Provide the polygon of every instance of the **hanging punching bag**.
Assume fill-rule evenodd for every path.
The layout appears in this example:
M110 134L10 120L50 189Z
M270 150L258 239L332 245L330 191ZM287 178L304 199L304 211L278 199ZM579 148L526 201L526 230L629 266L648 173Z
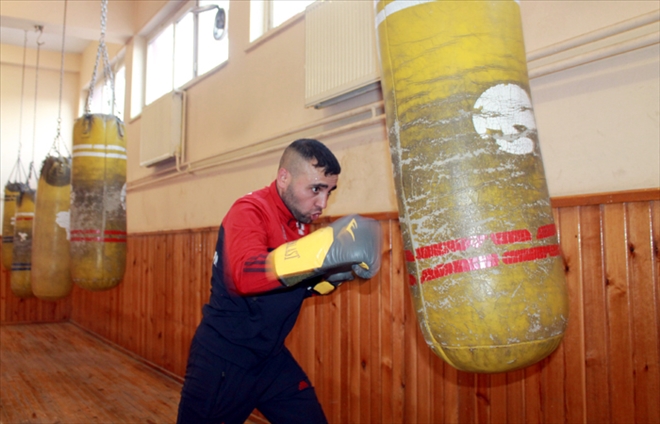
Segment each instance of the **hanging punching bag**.
M31 280L32 242L33 240L32 231L35 207L35 191L23 184L16 199L16 207L11 271L11 290L16 297L27 298L32 297Z
M44 300L57 300L66 297L72 289L72 283L70 273L69 232L69 213L71 185L71 162L69 158L63 157L48 156L43 163L37 188L38 195L36 201L33 229L32 262L31 278L32 292L38 298Z
M376 20L383 74L382 82L390 144L411 291L422 333L433 351L458 370L493 373L520 369L543 359L558 346L566 328L568 309L563 267L542 163L528 81L519 5L514 1L377 1Z
M86 114L75 121L74 130L71 199L71 236L70 243L71 265L71 274L73 282L83 288L91 290L103 290L112 288L119 284L124 275L126 252L126 221L125 198L126 166L126 151L123 122L114 116L98 114Z
M4 196L4 203L2 227L2 264L6 270L11 270L12 268L13 242L16 207L16 200L23 184L16 182L9 182L5 185Z

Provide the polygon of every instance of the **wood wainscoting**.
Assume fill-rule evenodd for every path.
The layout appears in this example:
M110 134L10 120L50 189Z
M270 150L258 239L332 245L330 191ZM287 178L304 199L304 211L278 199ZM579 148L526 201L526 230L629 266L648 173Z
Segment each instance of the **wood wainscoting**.
M382 270L373 280L343 284L333 295L308 299L287 344L315 385L328 419L334 423L660 423L660 252L660 189L605 195L552 199L564 259L570 300L569 326L562 345L551 356L524 370L490 375L460 372L447 365L428 349L418 328L406 282L402 243L397 217L392 214L375 215L384 229L385 241ZM217 227L193 230L129 235L126 277L120 287L104 292L91 292L76 288L70 299L58 302L16 301L9 292L8 273L3 270L0 318L3 323L33 321L64 321L70 316L73 322L175 376L184 376L189 344L201 316L201 307L208 300L211 263L217 235Z

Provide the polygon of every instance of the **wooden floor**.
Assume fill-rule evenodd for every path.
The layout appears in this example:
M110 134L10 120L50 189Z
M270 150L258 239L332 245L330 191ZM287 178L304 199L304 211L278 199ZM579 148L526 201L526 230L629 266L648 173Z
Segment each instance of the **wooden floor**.
M47 324L0 325L0 424L18 423L175 423L181 384L92 336L71 323Z

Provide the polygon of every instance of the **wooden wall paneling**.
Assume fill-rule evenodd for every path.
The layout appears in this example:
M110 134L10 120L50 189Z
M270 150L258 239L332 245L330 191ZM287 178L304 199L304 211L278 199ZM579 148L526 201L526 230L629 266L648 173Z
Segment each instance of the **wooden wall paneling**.
M459 423L476 423L476 384L477 374L460 371L458 371L457 378L458 376L459 410Z
M524 420L526 408L524 401L524 370L518 370L512 372L506 373L506 423L515 424L521 424L525 422Z
M203 232L204 250L204 254L201 266L203 274L199 288L200 297L198 300L198 308L197 325L201 322L202 314L202 306L209 302L210 293L213 259L214 258L217 241L217 231L213 230L209 230Z
M626 220L624 204L602 205L603 235L605 248L604 255L609 333L609 344L608 349L610 382L611 420L616 423L627 423L634 422L634 395L632 357L632 345L629 303L629 286L627 261L629 254L625 224Z
M190 256L189 245L190 233L175 233L172 237L172 246L171 261L172 265L171 278L171 296L170 303L172 310L171 338L166 341L168 347L172 353L172 362L170 371L175 374L181 376L185 374L185 364L183 360L187 355L187 350L184 341L184 305L186 293L190 291L185 286L186 276L186 272L189 268Z
M163 347L163 362L162 367L169 371L173 370L176 359L174 347L174 335L176 331L174 315L174 306L177 296L173 289L174 285L173 277L174 265L174 238L175 234L169 233L165 235L165 262L163 265L163 294L164 312L163 333L161 336Z
M354 284L349 287L348 294L348 308L347 312L350 331L350 336L348 340L348 358L349 394L347 406L349 413L348 421L356 423L362 421L360 413L361 407L360 403L361 397L360 388L362 381L361 351L360 348L361 341L360 310L360 294L359 287Z
M380 333L380 383L379 392L381 401L376 403L379 409L378 414L380 418L380 422L393 422L392 408L394 381L392 360L393 354L393 341L392 302L392 220L381 221L384 244L384 252L382 256L381 271L378 276L379 280L380 304L378 312L378 318Z
M376 364L372 362L371 349L371 321L370 299L372 291L372 287L371 280L365 281L359 280L358 285L359 319L358 318L360 337L359 354L360 362L359 367L360 395L360 422L372 422L370 403L371 389L370 385L371 375L371 370Z
M198 277L196 273L200 270L201 264L201 258L198 252L197 246L199 242L198 240L202 235L199 233L186 234L182 243L182 248L187 249L189 258L184 268L183 275L183 289L181 294L182 310L182 330L183 336L182 345L183 361L187 364L190 346L195 330L193 305ZM185 373L185 364L184 366L184 375Z
M583 296L582 289L583 283L580 257L579 220L578 207L567 207L560 210L556 220L559 231L559 237L565 269L565 273L569 305L568 325L562 343L564 366L564 375L555 377L563 381L565 417L565 421L570 423L585 422L586 418L584 401L585 391L585 383L584 366L585 360L584 347Z
M547 423L551 423L566 422L565 415L565 389L564 385L565 377L564 347L561 343L560 346L548 357L544 360L541 375L542 380L541 389L542 413L543 413L542 422Z
M477 374L476 377L475 400L475 422L481 424L487 424L491 422L490 417L490 390L491 376L487 374Z
M506 389L507 373L497 373L490 375L489 394L488 400L489 402L489 423L498 424L502 424L507 422L507 394Z
M326 297L324 306L330 318L329 323L330 331L328 331L330 337L326 339L329 344L326 350L329 354L328 363L328 372L330 380L329 394L331 398L332 409L328 417L332 422L340 422L340 414L342 407L341 400L341 390L342 372L345 368L346 363L345 350L341 348L345 343L345 339L341 334L346 331L346 327L342 327L343 307L343 301L346 296L335 296L331 295Z
M8 305L9 301L7 298L8 295L7 290L9 290L9 272L0 263L0 324L8 321L7 313L8 315Z
M528 424L537 424L542 422L541 380L541 372L543 364L543 361L523 369L525 378L523 387L524 393L524 399L525 409L524 422Z
M650 299L655 307L656 316L655 324L656 334L659 334L658 338L660 338L660 201L653 201L651 204L651 225L652 229L651 233L652 243L651 249L653 260L653 297ZM649 415L652 419L650 421L660 422L660 418L654 418L660 416L660 399L656 398L657 401L650 405L651 409ZM648 365L651 370L660 368L660 364L656 362L655 368L652 363ZM660 357L660 340L658 341L657 347ZM654 381L659 384L660 378ZM660 393L659 389L656 393ZM652 391L650 395L652 398Z
M341 367L338 371L340 380L338 386L339 393L337 398L340 405L339 409L338 422L349 422L350 405L350 401L352 381L349 371L350 362L349 358L350 338L350 329L353 324L349 319L349 289L352 285L351 282L337 288L337 296L341 297L341 301L339 311L340 316L339 327L341 362Z
M409 291L404 307L404 321L405 325L404 334L404 345L405 349L404 353L405 375L404 409L403 422L410 423L420 423L417 413L418 388L416 378L418 374L417 367L418 337L423 337L419 328L411 295Z
M416 383L416 393L415 406L418 423L432 423L432 418L431 414L432 408L433 394L431 389L432 371L432 364L438 357L432 352L422 334L418 324L415 319L416 334L417 333L415 349L416 361L416 373L415 377Z
M148 361L158 364L159 355L158 342L158 327L160 326L156 318L158 312L160 312L158 304L158 272L160 256L161 234L157 234L148 238L149 242L147 260L147 270L145 276L146 299L145 300L146 305L145 336L145 357Z
M404 414L405 382L405 342L405 304L411 302L404 256L403 242L399 222L391 220L391 238L392 250L390 275L392 314L390 318L392 322L392 413L392 422L402 422Z
M653 271L654 252L653 226L660 224L660 210L654 209L651 202L626 203L626 223L629 258L630 294L630 311L632 323L633 376L634 394L635 421L643 423L660 422L660 376L658 368L660 361L659 341L657 315L658 303L657 293L658 281Z
M154 305L152 318L154 326L152 336L155 342L153 362L167 368L165 339L166 323L171 320L171 315L168 316L166 307L167 291L167 281L169 273L168 234L161 234L156 239L155 259L153 270L153 303Z
M332 295L328 296L320 296L314 299L315 307L315 316L317 320L317 326L311 329L308 338L313 345L313 349L315 361L313 367L315 371L314 379L317 392L324 401L323 404L325 413L328 417L332 416L337 406L333 398L333 368L334 362L332 357L334 350L332 345L333 339L333 334L340 330L334 326L331 308L331 301Z
M444 400L446 379L445 380L444 369L445 362L441 360L433 360L431 365L432 369L431 391L432 395L431 406L431 415L433 422L444 422L445 402Z
M206 265L203 259L202 250L202 244L203 232L194 232L191 236L190 247L192 251L193 259L190 264L188 283L185 291L189 292L187 302L185 306L186 314L186 324L187 332L186 343L188 346L186 357L186 362L189 351L189 348L196 329L201 319L201 312L199 308L201 301L200 291L203 284L203 266Z
M448 364L443 362L443 378L445 382L444 386L443 409L443 416L444 418L442 422L451 423L459 423L459 407L461 400L459 394L459 382L458 378L459 372Z
M370 356L369 360L370 364L369 386L370 396L368 396L370 412L371 422L382 422L381 403L383 398L382 385L382 331L381 324L383 317L381 314L382 310L382 285L390 283L379 271L379 274L368 281L369 287L369 295L366 295L369 307L369 327L370 337L369 350ZM390 237L386 232L388 229L386 223L380 222L384 237Z
M137 261L137 265L133 276L135 283L134 290L136 301L136 319L133 326L137 341L136 346L136 353L140 356L147 358L144 353L145 349L147 310L148 277L149 235L143 235L138 237L135 245L138 250L136 253Z
M603 259L600 252L603 247L601 235L601 215L599 206L579 207L581 243L581 269L583 274L584 312L585 372L586 400L586 410L587 422L611 422L610 407L608 347L608 321L605 292L605 278L603 272Z

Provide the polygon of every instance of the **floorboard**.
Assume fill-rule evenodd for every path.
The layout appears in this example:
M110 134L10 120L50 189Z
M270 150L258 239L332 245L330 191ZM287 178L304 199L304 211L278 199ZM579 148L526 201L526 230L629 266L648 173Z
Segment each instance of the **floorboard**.
M175 423L181 384L141 362L103 342L70 323L46 324L0 325L0 424L16 423Z

